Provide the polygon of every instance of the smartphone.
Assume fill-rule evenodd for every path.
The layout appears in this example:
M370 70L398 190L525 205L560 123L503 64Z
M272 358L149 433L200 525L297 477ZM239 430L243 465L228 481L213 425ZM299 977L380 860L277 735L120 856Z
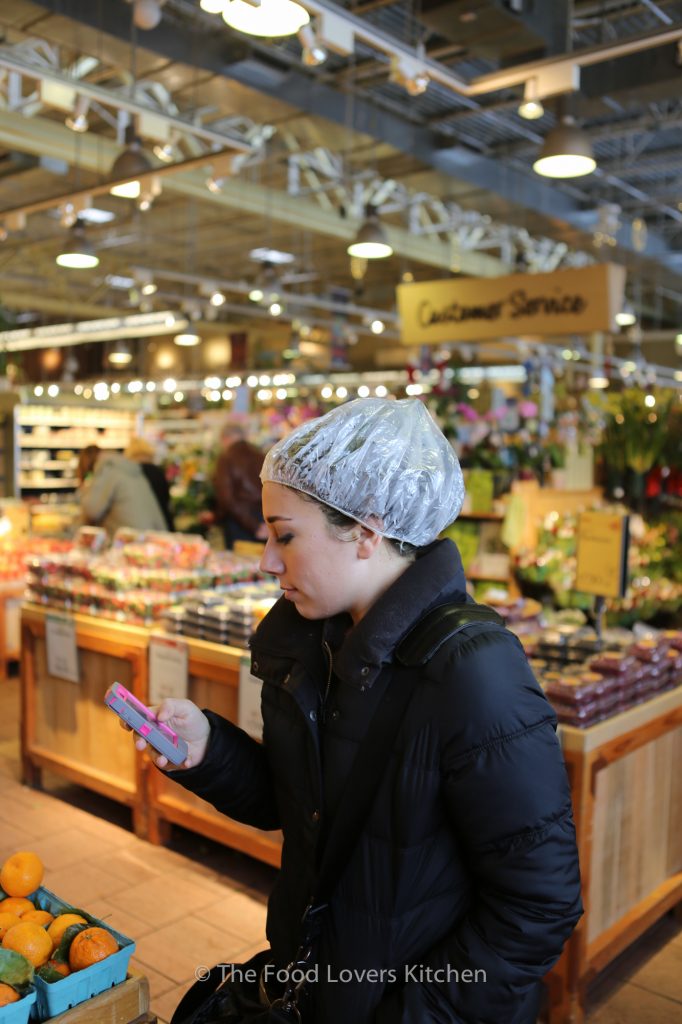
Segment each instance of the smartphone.
M105 693L105 703L137 733L158 752L164 755L171 764L180 765L185 761L188 755L187 743L165 724L159 721L150 709L141 702L120 683L114 682Z

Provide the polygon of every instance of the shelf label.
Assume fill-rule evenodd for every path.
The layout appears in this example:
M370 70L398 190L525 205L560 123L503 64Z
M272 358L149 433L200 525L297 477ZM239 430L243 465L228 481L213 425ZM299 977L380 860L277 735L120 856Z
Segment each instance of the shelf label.
M79 668L76 637L76 626L74 620L68 616L48 614L45 621L47 660L47 668L50 675L76 683L80 682Z
M186 699L188 695L188 649L185 641L152 635L149 641L149 703L154 707L166 698Z
M624 596L627 585L627 570L629 539L629 516L600 511L580 513L577 530L577 567L574 588L578 591L598 596L615 598Z
M246 655L241 657L240 662L238 706L238 726L257 740L262 740L263 724L261 709L261 698L262 680L251 674L250 669L250 657Z

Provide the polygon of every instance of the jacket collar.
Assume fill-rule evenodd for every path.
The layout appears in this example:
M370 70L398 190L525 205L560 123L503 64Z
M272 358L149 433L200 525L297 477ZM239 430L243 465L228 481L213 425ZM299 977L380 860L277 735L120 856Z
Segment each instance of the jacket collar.
M303 662L310 666L318 666L323 641L328 638L334 648L334 671L342 681L360 688L370 687L376 679L383 665L392 661L396 646L427 611L448 601L466 601L465 579L460 554L451 540L441 540L419 550L416 559L370 609L358 624L347 630L348 616L337 616L329 620L312 621L303 618L291 603L281 598L260 624L252 641L252 649ZM333 640L341 638L339 646Z

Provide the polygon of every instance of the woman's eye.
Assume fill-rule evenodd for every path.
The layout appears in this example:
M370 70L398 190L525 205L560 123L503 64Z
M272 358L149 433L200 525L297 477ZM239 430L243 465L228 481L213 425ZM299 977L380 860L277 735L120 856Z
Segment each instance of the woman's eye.
M293 533L287 533L287 534L277 537L277 543L281 545L287 545L293 538Z

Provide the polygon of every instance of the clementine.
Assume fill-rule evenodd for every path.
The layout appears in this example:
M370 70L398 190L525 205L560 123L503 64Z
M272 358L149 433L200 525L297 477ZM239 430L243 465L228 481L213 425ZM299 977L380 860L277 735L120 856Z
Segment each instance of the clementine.
M35 967L39 967L47 961L53 950L52 941L44 928L33 922L25 922L21 921L7 930L2 940L2 947L20 953Z
M71 973L70 967L65 962L52 959L48 959L46 966L65 977Z
M26 912L21 917L21 921L31 921L44 927L47 927L54 919L54 915L45 910L35 909Z
M109 931L100 927L92 927L82 931L75 936L71 944L69 952L69 965L73 971L78 971L102 960L119 950L118 942Z
M33 902L25 898L10 897L0 901L0 912L9 912L21 917L27 912L35 910Z
M47 933L51 940L55 948L59 945L64 933L68 927L74 924L86 924L88 923L83 916L73 913L66 913L56 916L53 922L47 927Z
M19 995L14 988L5 983L0 982L0 1007L6 1006L19 1000Z
M26 897L40 886L44 873L44 866L38 855L30 851L20 851L11 855L5 862L0 870L0 886L11 897Z

